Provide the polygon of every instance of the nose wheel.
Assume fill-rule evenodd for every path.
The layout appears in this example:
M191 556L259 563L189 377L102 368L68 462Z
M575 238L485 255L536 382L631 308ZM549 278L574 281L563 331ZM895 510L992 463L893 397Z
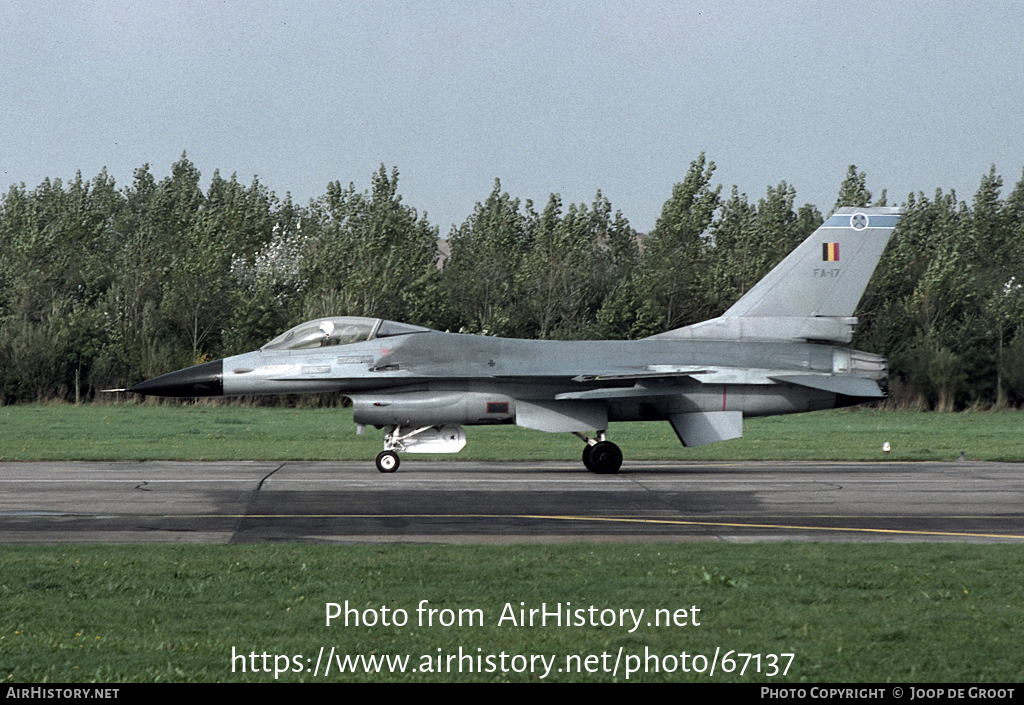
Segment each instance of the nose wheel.
M400 464L399 455L393 451L385 450L378 454L375 461L377 469L382 473L392 473L396 472Z

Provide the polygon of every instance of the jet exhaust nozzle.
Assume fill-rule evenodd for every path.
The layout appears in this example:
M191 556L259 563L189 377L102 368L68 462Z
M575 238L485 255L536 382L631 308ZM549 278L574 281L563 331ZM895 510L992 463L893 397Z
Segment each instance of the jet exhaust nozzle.
M143 395L179 397L219 396L223 394L223 360L217 360L162 375L143 382L126 390Z

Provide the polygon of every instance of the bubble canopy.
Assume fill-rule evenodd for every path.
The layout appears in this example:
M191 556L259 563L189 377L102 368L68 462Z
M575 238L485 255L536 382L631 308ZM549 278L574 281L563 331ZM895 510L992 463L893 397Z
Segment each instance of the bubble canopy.
M261 351L305 350L331 346L344 345L380 338L424 332L433 332L430 328L375 318L346 316L322 318L303 323L278 336L260 348Z

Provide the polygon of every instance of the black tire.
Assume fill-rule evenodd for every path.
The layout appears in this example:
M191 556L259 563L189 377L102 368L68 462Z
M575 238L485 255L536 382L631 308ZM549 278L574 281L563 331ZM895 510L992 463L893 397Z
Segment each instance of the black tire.
M608 441L601 441L593 446L589 446L591 452L589 457L591 470L598 474L613 474L617 473L621 466L623 459L622 451L615 444Z
M587 470L591 472L596 472L596 471L591 462L591 458L593 446L587 444L584 448L582 456L582 461Z
M376 466L380 473L392 473L396 472L400 464L399 456L394 451L382 451L376 458Z

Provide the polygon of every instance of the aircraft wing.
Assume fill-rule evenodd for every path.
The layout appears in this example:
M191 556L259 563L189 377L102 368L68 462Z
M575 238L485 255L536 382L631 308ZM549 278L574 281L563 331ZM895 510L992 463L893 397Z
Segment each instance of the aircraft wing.
M662 396L681 393L679 389L671 380L686 377L702 384L740 385L757 385L790 384L852 397L871 398L883 398L884 394L876 380L870 378L836 374L749 368L727 368L652 366L667 368L609 375L577 376L572 379L578 382L609 382L635 380L634 386L610 386L558 394L554 398L558 400L583 400Z
M579 382L609 381L616 380L636 380L660 378L687 377L692 377L696 375L711 373L715 371L704 366L648 365L634 371L627 371L588 375L579 375L572 377L572 381Z

